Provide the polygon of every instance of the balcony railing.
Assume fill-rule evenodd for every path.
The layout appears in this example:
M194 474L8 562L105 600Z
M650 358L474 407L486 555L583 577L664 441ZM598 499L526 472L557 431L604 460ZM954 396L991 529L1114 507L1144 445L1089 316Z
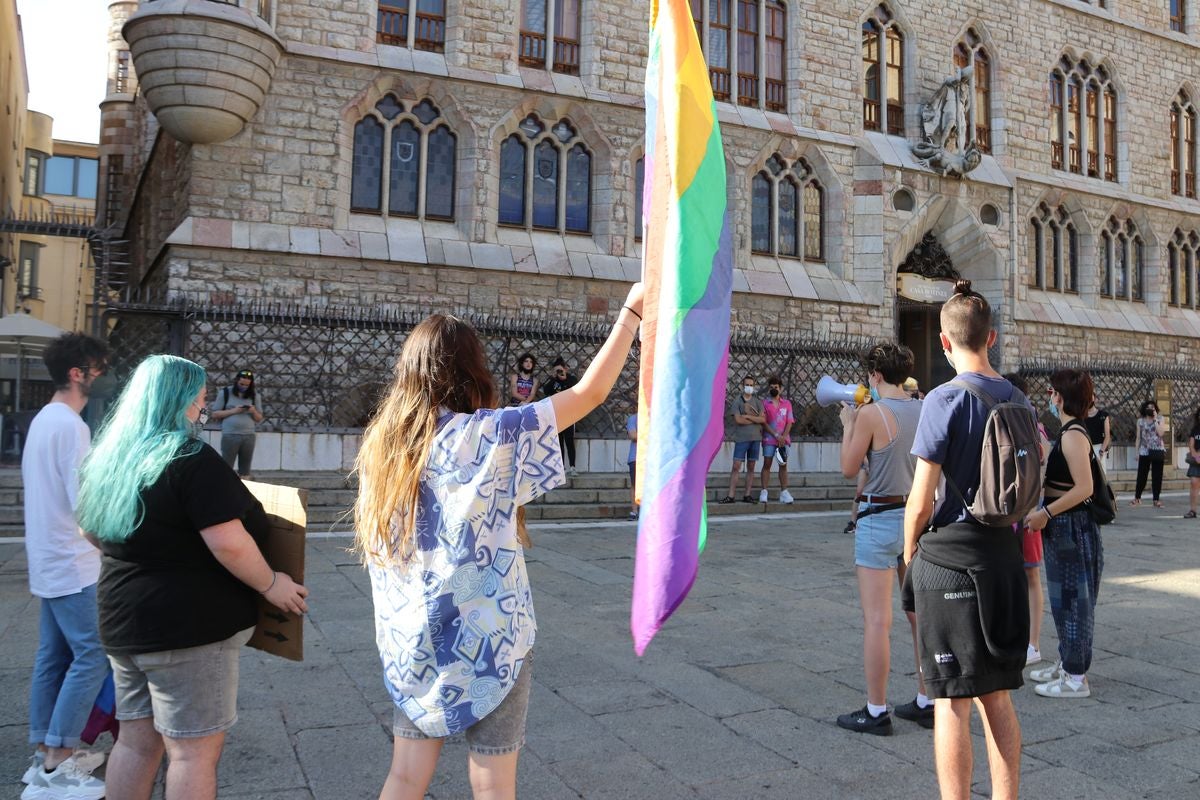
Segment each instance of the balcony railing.
M904 136L904 109L902 104L889 101L887 105L887 131L889 135L900 136Z
M519 63L526 66L537 67L544 67L546 50L546 35L539 33L521 30L519 41Z
M752 74L738 73L738 98L737 102L741 105L754 106L758 106L758 79L757 75Z
M1185 193L1188 198L1196 198L1197 194L1196 179L1196 174L1193 172L1187 172L1185 175Z
M783 81L768 78L765 82L765 106L767 110L779 112L786 112L786 88Z
M1078 145L1072 144L1069 148L1069 168L1071 172L1080 173L1081 171L1081 153Z
M990 133L990 128L986 125L975 125L975 138L976 146L982 153L991 153L992 147Z
M414 49L436 52L443 52L445 39L445 21L444 16L424 14L419 12L415 14L416 22L416 28L414 42Z
M1063 146L1061 142L1051 142L1052 168L1061 170L1063 167Z
M1087 175L1091 177L1099 177L1099 154L1093 150L1087 150Z
M1106 154L1104 160L1105 168L1104 179L1108 181L1117 181L1116 159L1114 155Z
M710 67L710 79L715 100L725 102L729 102L730 98L730 86L731 82L729 69Z
M384 44L407 47L407 25L408 15L406 10L391 9L381 5L378 10L378 19L377 42Z
M865 130L880 131L880 106L878 101L863 98L863 125Z
M1171 193L1176 195L1181 194L1180 181L1180 174L1178 170L1172 168L1170 175Z
M36 300L42 298L43 291L41 287L33 286L18 285L16 289L16 295L18 300L34 299Z
M556 37L554 41L554 58L552 68L556 72L573 75L579 75L580 58L579 45L578 41L564 38Z

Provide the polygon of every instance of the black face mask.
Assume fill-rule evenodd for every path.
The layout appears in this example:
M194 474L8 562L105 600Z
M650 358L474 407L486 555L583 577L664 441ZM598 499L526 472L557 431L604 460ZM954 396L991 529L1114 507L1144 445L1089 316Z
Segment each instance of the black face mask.
M769 393L772 398L778 398L781 392L779 388L771 387Z

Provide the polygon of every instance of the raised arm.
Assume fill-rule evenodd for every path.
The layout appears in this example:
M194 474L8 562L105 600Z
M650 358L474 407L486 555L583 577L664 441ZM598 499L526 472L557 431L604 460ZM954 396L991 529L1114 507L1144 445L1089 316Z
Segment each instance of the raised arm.
M561 430L574 424L589 413L607 397L623 368L636 334L642 312L644 288L640 282L633 285L606 341L576 385L554 395L550 399L555 412L557 427Z

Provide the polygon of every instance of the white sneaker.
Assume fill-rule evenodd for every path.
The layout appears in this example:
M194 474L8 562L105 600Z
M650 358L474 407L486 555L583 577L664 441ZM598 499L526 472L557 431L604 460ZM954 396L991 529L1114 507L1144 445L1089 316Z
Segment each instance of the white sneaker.
M1031 643L1027 649L1027 657L1026 666L1032 665L1038 663L1043 659L1039 649L1035 648Z
M1030 672L1030 679L1037 683L1045 683L1057 680L1062 675L1062 664L1059 662L1052 666L1034 670Z
M74 755L63 762L52 772L47 773L44 769L37 770L21 795L21 800L100 800L106 795L104 782L94 777L79 766Z
M768 494L768 490L764 489L760 491L758 498L758 502L764 504L768 502L769 495Z
M30 760L30 764L21 779L22 783L28 785L33 781L35 774L41 770L44 764L45 758L45 753L40 750L36 750Z
M571 477L578 477L578 470L573 466L568 469L568 475Z
M779 498L779 502L782 504L791 504L794 502L794 498L787 489L781 491Z
M1059 678L1051 682L1038 684L1034 688L1037 694L1044 697L1078 699L1090 697L1090 688L1086 676L1077 681L1064 672Z

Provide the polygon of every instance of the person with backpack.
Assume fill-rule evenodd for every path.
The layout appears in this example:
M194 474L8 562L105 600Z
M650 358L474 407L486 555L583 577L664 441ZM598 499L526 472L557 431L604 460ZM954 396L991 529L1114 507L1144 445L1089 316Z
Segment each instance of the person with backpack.
M903 607L917 615L918 649L926 688L935 705L935 760L942 797L968 797L971 793L973 753L970 725L973 702L978 704L986 737L993 800L1016 800L1019 786L1021 731L1010 693L1022 685L1029 633L1028 596L1020 538L1012 528L1037 503L1040 492L1040 456L1034 411L1027 398L989 364L988 349L996 340L989 303L962 279L940 311L940 343L958 378L931 390L924 401L912 451L917 460L904 521L904 559L909 566L903 591ZM935 494L944 477L945 485L935 507Z
M263 421L261 396L256 389L254 374L251 370L245 369L238 372L233 385L224 387L219 391L210 408L211 419L221 422L220 452L229 467L236 466L239 476L246 480L252 478L251 467L256 442L256 425Z
M1087 506L1093 495L1092 441L1082 420L1093 392L1093 381L1087 372L1064 368L1052 374L1048 409L1063 423L1047 462L1044 503L1027 517L1028 528L1042 531L1047 579L1052 614L1059 639L1060 660L1054 666L1030 672L1038 695L1055 698L1087 698L1091 693L1086 673L1091 664L1095 606L1103 565L1103 551L1099 528Z

